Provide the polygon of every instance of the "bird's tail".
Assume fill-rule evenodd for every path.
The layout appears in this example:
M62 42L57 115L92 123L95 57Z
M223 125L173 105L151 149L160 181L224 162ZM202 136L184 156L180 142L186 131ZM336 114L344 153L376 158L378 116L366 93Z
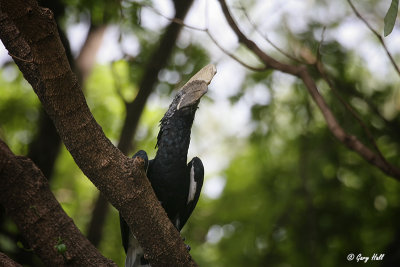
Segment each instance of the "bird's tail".
M140 246L138 242L135 238L131 238L129 247L126 254L125 267L150 267L149 263L144 257L143 249Z

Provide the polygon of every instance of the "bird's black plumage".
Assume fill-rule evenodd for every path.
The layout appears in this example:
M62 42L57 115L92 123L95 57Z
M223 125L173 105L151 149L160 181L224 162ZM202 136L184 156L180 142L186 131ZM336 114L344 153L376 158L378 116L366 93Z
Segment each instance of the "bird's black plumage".
M195 207L198 201L203 183L204 175L204 170L203 165L200 159L195 157L187 164L187 154L190 142L191 129L199 102L201 98L207 91L207 86L216 72L214 65L207 65L207 71L211 71L208 80L192 78L185 86L180 89L160 122L160 130L157 139L157 152L155 158L149 162L147 173L149 179L158 199L165 210L169 218L179 232L182 229ZM149 263L141 256L143 253L140 248L134 247L138 245L137 240L131 240L131 235L127 234L126 230L130 231L125 222L121 216L121 232L123 236L123 244L127 255L126 266L142 266ZM136 156L140 156L137 152Z
M189 148L191 129L199 101L201 97L207 90L207 84L203 81L194 81L189 85L193 88L198 88L198 94L193 94L189 88L182 88L175 97L168 110L162 119L160 125L160 129L157 140L157 146L158 148L156 156L150 163L147 175L158 198L166 212L169 218L178 230L181 230L194 208L193 203L197 203L198 198L203 181L203 166L201 160L197 158L187 165L187 152ZM188 199L189 193L196 197L192 199L190 207L188 209ZM191 178L191 172L195 172L197 181ZM195 182L197 186L191 185L191 181ZM199 192L190 192L191 188Z

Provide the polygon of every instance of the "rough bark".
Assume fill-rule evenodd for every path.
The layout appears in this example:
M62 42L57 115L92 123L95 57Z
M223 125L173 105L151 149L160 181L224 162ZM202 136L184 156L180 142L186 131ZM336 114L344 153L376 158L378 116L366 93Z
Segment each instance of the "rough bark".
M117 266L109 260L103 257L99 252L81 233L72 221L63 210L51 192L47 180L40 171L29 158L16 156L12 153L4 142L0 139L0 202L6 209L7 214L12 218L27 241L30 247L42 260L48 266ZM55 246L61 243L67 247L65 253L59 253Z
M139 87L140 89L138 94L134 101L127 104L126 115L120 138L118 145L118 148L125 154L132 150L132 141L136 131L140 117L148 98L156 85L158 72L166 66L175 46L177 39L183 26L172 21L167 27L166 31L162 37L159 45L154 52L146 68L145 73ZM99 193L88 229L87 237L96 247L101 240L102 232L109 208L108 202L103 195ZM175 13L175 17L183 21L193 1L193 0L180 1L176 0L174 2L176 11Z
M39 129L34 139L30 145L28 155L42 171L47 179L51 180L56 159L61 147L61 140L51 120L44 110L41 108L39 119ZM78 78L79 82L82 86L89 75L93 67L106 27L105 25L96 26L92 24L88 34L76 61L73 57L67 36L61 28L57 27L63 45L71 68ZM48 7L53 11L55 20L58 21L64 14L65 6L59 1L47 1L41 1L44 6Z
M6 256L6 255L0 252L0 266L9 267L21 267L23 266L19 264L14 261Z
M28 156L41 170L46 178L51 180L56 160L61 147L61 140L51 120L44 110L40 108L38 129L37 133L29 146ZM46 0L41 2L45 7L49 7L53 12L56 22L64 13L64 5L59 1L50 1ZM73 70L76 70L73 57L71 51L68 40L63 30L58 27L58 33L65 49L68 60L70 65Z
M56 160L61 147L61 140L51 120L44 110L41 109L39 120L39 130L29 147L29 151L28 155L42 171L47 179L51 180ZM63 30L58 27L60 37L65 49L70 66L76 75L81 86L85 83L92 70L96 60L96 56L102 42L107 25L97 25L92 24L86 38L85 42L76 60L73 58L69 43ZM98 221L96 221L94 227L89 227L87 237L96 247L101 239L102 231L97 230L96 225L99 220L101 226L104 224L106 212L102 214L103 206L96 207L93 215ZM65 6L59 1L42 1L43 5L50 8L53 12L57 22L64 14ZM103 204L108 206L108 202L103 198Z
M145 174L143 161L130 159L126 157L108 140L90 112L82 92L75 76L69 66L64 49L59 38L52 12L48 9L39 7L35 0L17 0L13 1L1 0L0 15L0 38L26 79L32 86L46 111L53 121L61 138L77 164L84 173L120 212L141 244L152 266L196 266L186 249L179 234L170 222L155 195ZM7 203L6 208L12 207L12 203ZM22 221L28 218L17 218Z

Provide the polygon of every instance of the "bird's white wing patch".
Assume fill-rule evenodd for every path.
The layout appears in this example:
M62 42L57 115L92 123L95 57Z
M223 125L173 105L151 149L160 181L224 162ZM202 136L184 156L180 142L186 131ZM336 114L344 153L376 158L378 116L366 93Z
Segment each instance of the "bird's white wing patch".
M195 181L194 174L194 165L192 165L190 172L190 179L189 190L187 202L188 204L191 201L193 201L195 196L197 186L197 182Z
M180 229L180 218L178 217L180 217L178 213L176 220L175 221L175 227L178 229Z
M144 254L143 250L139 244L136 238L131 234L130 233L129 240L129 245L128 250L126 254L125 267L144 267L149 266L148 264L144 265L141 265L141 258Z

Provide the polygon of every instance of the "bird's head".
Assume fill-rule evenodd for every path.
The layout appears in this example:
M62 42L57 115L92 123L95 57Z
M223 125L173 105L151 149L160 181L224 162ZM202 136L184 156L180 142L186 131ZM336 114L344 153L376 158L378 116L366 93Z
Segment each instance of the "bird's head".
M196 110L198 104L203 95L207 93L208 89L207 88L216 72L216 68L212 63L202 68L199 72L198 72L179 90L172 103L167 113L169 112L171 113L167 115L172 115L177 112L180 113L187 113L187 111L191 111L191 113Z
M195 80L187 84L179 90L173 101L174 107L176 104L176 111L192 110L196 108L200 100L203 96L203 95L207 93L208 90L207 85L204 81L199 80Z
M190 132L197 108L200 100L207 91L207 87L216 73L216 66L209 64L196 73L177 93L167 111L161 120L160 125L160 131L157 138L157 143L156 147L173 147L173 151L176 152L185 151L183 161L186 165L186 155L190 140ZM159 149L157 153L164 149ZM178 149L179 146L182 149Z

